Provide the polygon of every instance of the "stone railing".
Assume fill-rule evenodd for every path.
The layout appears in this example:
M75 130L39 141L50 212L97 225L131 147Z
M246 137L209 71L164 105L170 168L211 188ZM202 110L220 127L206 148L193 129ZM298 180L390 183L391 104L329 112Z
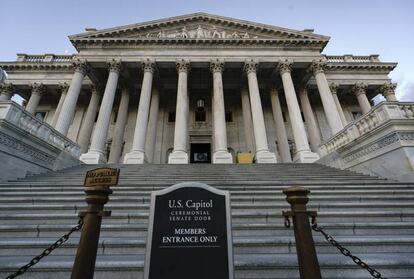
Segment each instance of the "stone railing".
M11 101L4 101L0 103L0 121L5 121L9 125L13 125L36 137L57 148L63 151L64 150L71 154L74 158L79 158L80 154L80 148L77 144L61 134L48 124L38 119L31 114L26 111L19 105Z
M53 54L35 55L21 54L17 54L17 61L20 62L53 62L64 63L71 62L73 55L57 55Z
M351 62L363 63L380 62L379 57L379 55L360 56L348 55L336 56L326 55L327 61L331 63Z
M410 120L414 119L414 103L388 102L382 102L373 108L367 113L360 118L350 123L346 126L342 130L320 146L320 156L322 157L335 151L353 141L369 133L391 120Z

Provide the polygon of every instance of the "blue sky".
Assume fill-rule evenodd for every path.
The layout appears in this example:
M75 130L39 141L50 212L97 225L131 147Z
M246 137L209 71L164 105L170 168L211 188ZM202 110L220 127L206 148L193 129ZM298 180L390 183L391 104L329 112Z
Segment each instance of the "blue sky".
M414 56L411 49L414 44L413 30L414 26L414 0L348 0L344 1L336 0L262 0L251 1L243 0L151 0L147 1L135 0L88 0L15 0L11 1L0 0L0 26L1 30L0 53L0 61L14 61L17 53L41 54L46 53L75 53L68 39L68 35L84 32L85 27L105 28L196 12L204 12L237 18L299 30L312 27L316 33L332 37L324 52L326 54L354 54L358 55L379 54L381 61L400 63L391 75L393 82L398 82L397 95L401 100L414 101Z

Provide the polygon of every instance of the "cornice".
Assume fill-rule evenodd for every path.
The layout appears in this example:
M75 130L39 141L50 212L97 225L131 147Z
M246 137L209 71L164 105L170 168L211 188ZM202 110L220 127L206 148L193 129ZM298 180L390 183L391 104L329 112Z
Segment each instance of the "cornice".
M0 67L5 70L7 71L14 70L68 70L73 71L73 65L70 63L65 63L57 64L55 63L51 64L47 63L25 62L11 62L1 63L0 61Z
M375 62L371 63L361 62L356 62L352 63L327 63L325 70L326 71L339 71L350 70L354 71L358 70L369 71L392 71L397 65L397 63L385 63L379 62L381 63Z

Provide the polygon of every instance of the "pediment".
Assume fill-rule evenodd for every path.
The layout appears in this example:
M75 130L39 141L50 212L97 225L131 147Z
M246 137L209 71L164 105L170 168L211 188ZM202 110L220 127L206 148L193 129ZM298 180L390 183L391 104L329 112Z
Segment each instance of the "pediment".
M307 42L316 42L324 45L328 42L329 37L316 34L312 32L299 31L268 25L224 17L202 13L197 13L188 15L180 16L113 28L105 29L68 36L73 43L84 42L89 40L95 42L102 40L108 41L121 39L128 40L159 41L172 40L191 41L202 42L207 40L236 41L272 41Z

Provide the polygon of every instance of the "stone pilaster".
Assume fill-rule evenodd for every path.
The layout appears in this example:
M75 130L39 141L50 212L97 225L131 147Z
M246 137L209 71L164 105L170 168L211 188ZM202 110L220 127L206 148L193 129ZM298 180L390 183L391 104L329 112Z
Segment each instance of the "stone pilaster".
M190 62L186 60L179 60L176 64L178 75L177 97L176 112L176 117L174 133L174 147L173 152L169 155L168 162L171 164L187 164L188 162L187 146L188 136L188 122L189 104L187 86L188 72L190 68Z
M12 83L3 83L5 84L0 84L0 101L9 101L12 97L14 93L14 87Z
M65 136L67 135L69 128L74 116L77 102L81 89L83 80L89 68L88 64L83 60L74 60L73 66L74 64L75 71L67 94L63 104L62 109L56 124L55 129Z
M26 111L32 114L34 114L36 111L41 98L45 91L45 86L41 83L36 83L36 82L31 84L31 95L28 102L26 106Z
M319 92L320 96L327 119L333 135L334 135L338 132L343 129L343 125L333 97L331 92L324 72L324 68L326 64L323 60L314 60L310 66L310 70L313 74L315 78Z
M384 98L388 101L398 101L395 95L395 92L396 84L392 84L391 82L388 82L386 83L380 87L379 91L383 94Z
M256 72L257 72L258 62L251 60L247 60L244 65L244 69L247 75L249 90L250 101L252 113L254 136L255 134L256 152L256 163L276 163L276 158L275 154L269 151L266 131L263 112L262 108L261 101Z
M123 87L121 91L121 98L120 103L118 109L117 120L115 125L115 129L113 135L111 148L108 163L115 164L119 163L122 152L122 148L124 144L124 137L125 127L127 122L130 93L128 88Z
M296 153L293 159L294 162L309 163L313 162L319 159L318 154L311 152L309 145L307 136L304 124L301 115L301 113L295 90L291 76L291 68L292 62L285 60L278 63L277 69L281 76L284 90L291 123L292 130L296 147Z
M213 132L214 138L214 144L213 163L226 164L233 162L232 155L228 152L225 113L224 94L223 89L222 72L224 68L224 61L218 60L219 59L211 61L210 65L210 69L213 75L213 114L214 128Z
M342 107L339 101L339 99L337 95L337 91L339 87L339 86L337 83L333 82L332 81L329 85L332 95L336 105L336 107L339 113L343 126L347 125L347 121L344 114Z
M287 137L286 129L283 117L282 110L279 98L279 91L275 88L270 89L270 96L272 108L273 116L275 124L276 131L277 147L278 145L279 154L283 163L292 162L289 145Z
M147 129L151 96L153 76L155 68L155 62L150 60L146 60L142 62L142 67L144 74L141 90L140 98L135 129L134 133L134 137L131 152L127 153L124 158L124 164L142 164L146 161L145 154L145 145Z
M362 112L364 114L370 111L371 107L371 105L366 95L366 90L367 86L365 83L359 82L353 86L352 90L356 96Z
M117 87L119 76L121 69L121 62L114 59L108 62L109 74L105 89L98 116L88 153L82 154L80 160L88 164L93 164L106 163L107 161L105 151L105 146L107 139L108 130L110 123L110 119L112 112L113 104Z
M61 94L59 100L58 104L53 117L51 124L54 128L55 127L59 117L63 104L69 88L69 83L68 85L65 81L64 83L61 83L58 85L60 93Z

